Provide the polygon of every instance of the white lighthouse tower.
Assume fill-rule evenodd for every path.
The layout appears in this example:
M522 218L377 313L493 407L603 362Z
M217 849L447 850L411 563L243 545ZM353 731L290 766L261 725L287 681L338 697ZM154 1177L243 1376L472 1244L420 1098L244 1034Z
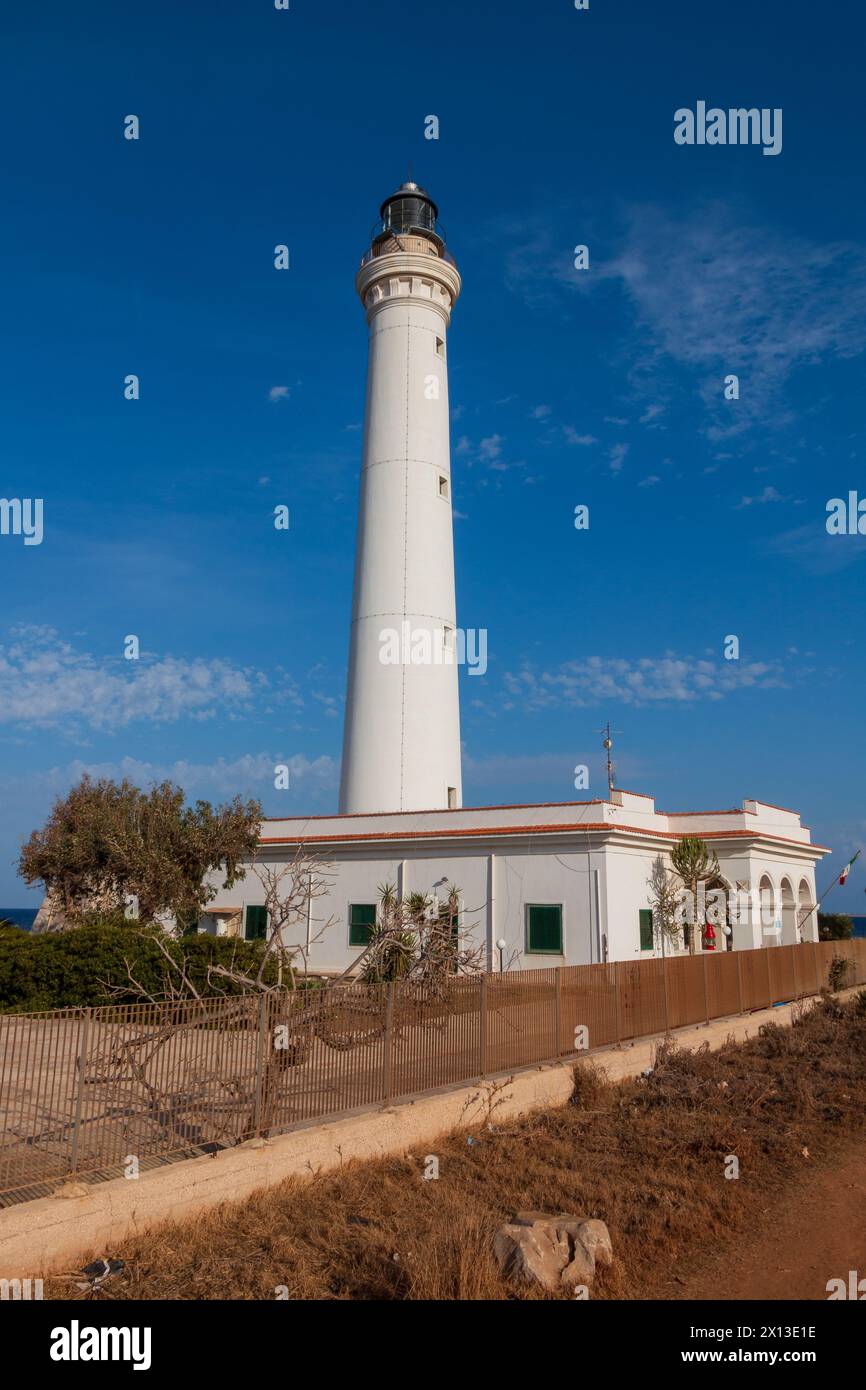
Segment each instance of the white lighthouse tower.
M437 227L438 209L428 193L409 181L381 205L381 226L364 257L355 282L369 323L369 356L340 803L341 814L459 808L462 803L446 339L452 307L461 290L461 277Z

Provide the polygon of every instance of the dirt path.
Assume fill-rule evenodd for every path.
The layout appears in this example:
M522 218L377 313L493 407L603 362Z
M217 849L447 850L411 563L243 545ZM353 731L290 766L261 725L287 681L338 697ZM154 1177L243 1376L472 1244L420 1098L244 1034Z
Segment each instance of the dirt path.
M861 1138L837 1150L826 1166L822 1165L790 1187L766 1208L757 1225L739 1243L713 1255L669 1290L668 1298L728 1300L827 1300L826 1282L833 1277L848 1280L849 1270L857 1270L861 1279L866 1277L866 1139Z

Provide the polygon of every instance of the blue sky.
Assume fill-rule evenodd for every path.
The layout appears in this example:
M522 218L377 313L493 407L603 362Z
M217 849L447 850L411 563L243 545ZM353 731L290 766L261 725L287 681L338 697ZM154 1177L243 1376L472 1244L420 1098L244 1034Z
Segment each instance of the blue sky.
M44 543L0 535L0 904L32 900L14 872L17 847L81 770L177 779L192 796L258 795L269 815L336 810L364 388L366 328L352 280L382 199L411 171L434 194L465 282L449 339L458 622L489 631L487 676L461 676L465 803L574 799L573 767L589 764L592 796L605 786L598 728L614 723L620 784L654 794L661 809L724 808L751 796L800 810L815 839L836 849L818 884L866 838L863 607L866 537L826 535L826 501L866 487L863 469L866 243L860 95L864 21L858 7L773 0L710 7L597 0L582 14L566 0L402 7L294 0L286 13L263 1L71 7L55 1L5 14L0 90L3 130L2 496L44 498ZM674 144L674 110L708 105L783 108L783 151ZM862 913L863 871L830 901ZM290 762L292 789L273 790L273 765ZM290 532L272 528L275 504L291 507ZM126 374L141 376L141 400L123 400ZM291 270L273 270L275 244L290 246ZM740 637L740 662L722 659L725 635ZM722 381L740 375L740 401L724 402ZM590 271L572 268L576 244L589 244ZM142 121L137 143L121 138L128 113ZM576 504L590 506L590 531L573 529ZM128 633L141 640L140 662L122 659ZM440 140L424 140L426 115L439 116Z

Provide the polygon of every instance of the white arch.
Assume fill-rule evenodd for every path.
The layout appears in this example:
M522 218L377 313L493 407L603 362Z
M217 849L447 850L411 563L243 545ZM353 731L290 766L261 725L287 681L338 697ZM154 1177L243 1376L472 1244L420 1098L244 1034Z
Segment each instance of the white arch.
M795 894L790 878L786 875L781 879L781 919L782 925L781 944L786 945L797 944L799 937L797 927L797 916Z
M798 938L805 941L818 940L817 921L817 913L813 910L815 906L811 886L808 880L804 877L800 881L798 892L797 919L798 929Z
M781 924L781 916L779 892L770 872L764 871L761 875L758 887L758 894L762 944L768 946L781 945L782 933L778 928Z

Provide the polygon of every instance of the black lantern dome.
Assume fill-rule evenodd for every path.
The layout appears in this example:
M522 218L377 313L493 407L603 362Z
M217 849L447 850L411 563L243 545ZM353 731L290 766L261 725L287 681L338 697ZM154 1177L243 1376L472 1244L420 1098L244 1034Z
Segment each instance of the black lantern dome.
M438 207L426 190L411 180L404 183L382 203L380 210L380 223L371 230L370 245L362 260L362 265L372 258L397 252L410 252L417 255L425 252L436 256L454 265L454 258L445 248L445 231L438 222Z
M380 211L383 232L408 233L415 231L437 236L436 227L438 216L438 207L426 191L414 182L408 181L383 202Z

